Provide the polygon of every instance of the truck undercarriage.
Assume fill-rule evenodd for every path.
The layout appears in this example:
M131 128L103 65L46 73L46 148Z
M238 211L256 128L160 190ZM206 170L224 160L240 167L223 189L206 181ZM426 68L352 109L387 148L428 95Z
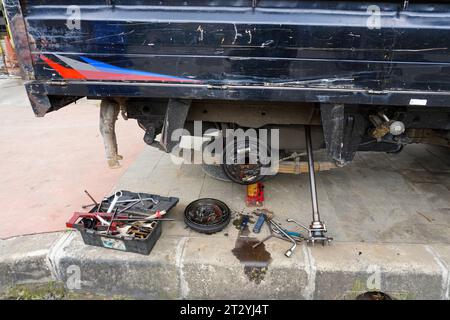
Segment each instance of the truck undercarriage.
M145 132L144 141L170 153L177 142L170 139L174 130L181 128L191 129L195 121L203 121L202 136L207 130L228 128L279 129L281 158L305 152L304 126L311 126L314 149L326 148L330 161L340 166L350 163L357 151L399 152L405 144L424 143L450 146L450 68L450 4L446 1L381 1L374 3L363 1L291 1L285 0L221 1L117 1L107 0L85 1L5 0L5 7L32 107L37 116L43 116L83 97L113 102L121 106L128 118L135 119ZM155 142L158 133L162 137Z

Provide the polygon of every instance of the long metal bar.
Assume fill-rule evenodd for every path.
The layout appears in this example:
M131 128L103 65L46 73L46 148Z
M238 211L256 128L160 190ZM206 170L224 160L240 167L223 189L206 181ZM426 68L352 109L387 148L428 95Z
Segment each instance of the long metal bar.
M125 212L137 204L141 202L142 202L142 200L138 200L134 202L133 202L124 208L119 211L119 213L121 213Z
M84 190L84 193L93 201L96 206L100 205L99 204L90 194L87 190Z
M311 133L311 129L309 125L305 125L305 135L307 151L308 159L308 171L310 183L310 188L312 204L313 218L313 222L320 222L320 217L318 205L317 192L314 167L314 162L312 146Z
M151 201L155 204L158 204L158 201L153 198L149 197L150 198L142 198L141 196L141 199L137 198L138 199L133 199L119 200L115 203L128 203L138 201L136 202L145 201ZM107 198L103 199L105 200L109 199Z

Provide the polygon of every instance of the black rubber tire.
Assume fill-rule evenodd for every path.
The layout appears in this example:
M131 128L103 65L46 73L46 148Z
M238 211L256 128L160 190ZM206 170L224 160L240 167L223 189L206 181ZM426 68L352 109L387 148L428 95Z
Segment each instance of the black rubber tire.
M385 153L390 154L398 154L403 151L404 147L404 145L400 145L398 149L398 150L392 151L388 151Z
M227 205L223 202L219 200L211 198L203 198L194 201L189 204L186 208L184 212L184 220L187 226L189 226L191 229L200 233L208 234L212 234L221 231L230 223L231 219L231 211ZM194 221L190 218L189 213L194 207L202 204L215 204L219 206L222 210L224 217L220 223L210 225L206 224L201 224Z
M262 182L265 178L265 176L260 175L256 177L256 178L249 181L244 181L236 178L230 170L229 166L225 165L227 164L222 164L222 169L225 174L229 180L230 179L233 182L242 185L249 185L254 184L258 182Z
M227 157L226 150L228 150L228 146L226 146L224 151L223 158L222 169L226 176L233 182L243 185L249 185L254 184L258 182L261 182L267 177L263 175L259 175L254 178L254 179L247 181L242 180L236 177L231 170L230 165L227 165ZM255 139L245 140L245 146L252 145L257 148L258 146L258 141L253 140ZM233 143L234 145L235 141L233 141L232 140L229 144ZM266 149L267 147L269 152L270 150L266 145Z

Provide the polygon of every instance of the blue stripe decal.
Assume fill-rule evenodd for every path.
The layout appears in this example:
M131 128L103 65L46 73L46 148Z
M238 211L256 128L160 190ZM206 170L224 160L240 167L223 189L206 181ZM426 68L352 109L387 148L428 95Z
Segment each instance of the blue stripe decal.
M160 74L141 71L122 68L95 60L86 57L80 56L81 60L82 59L89 64L99 70L104 72L108 72L124 74L131 74L144 76L157 77L163 77L172 79L183 80L189 80L191 79L172 76L171 76Z

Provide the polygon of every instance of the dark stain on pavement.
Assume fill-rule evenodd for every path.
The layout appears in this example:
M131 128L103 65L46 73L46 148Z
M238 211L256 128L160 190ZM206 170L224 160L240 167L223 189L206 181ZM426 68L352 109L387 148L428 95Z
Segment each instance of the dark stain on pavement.
M235 248L231 251L234 255L244 266L244 272L250 281L254 281L258 285L264 278L271 260L271 256L269 252L265 249L265 243L261 244L255 248L252 246L259 242L259 240L255 238L247 237L239 237L236 241Z

